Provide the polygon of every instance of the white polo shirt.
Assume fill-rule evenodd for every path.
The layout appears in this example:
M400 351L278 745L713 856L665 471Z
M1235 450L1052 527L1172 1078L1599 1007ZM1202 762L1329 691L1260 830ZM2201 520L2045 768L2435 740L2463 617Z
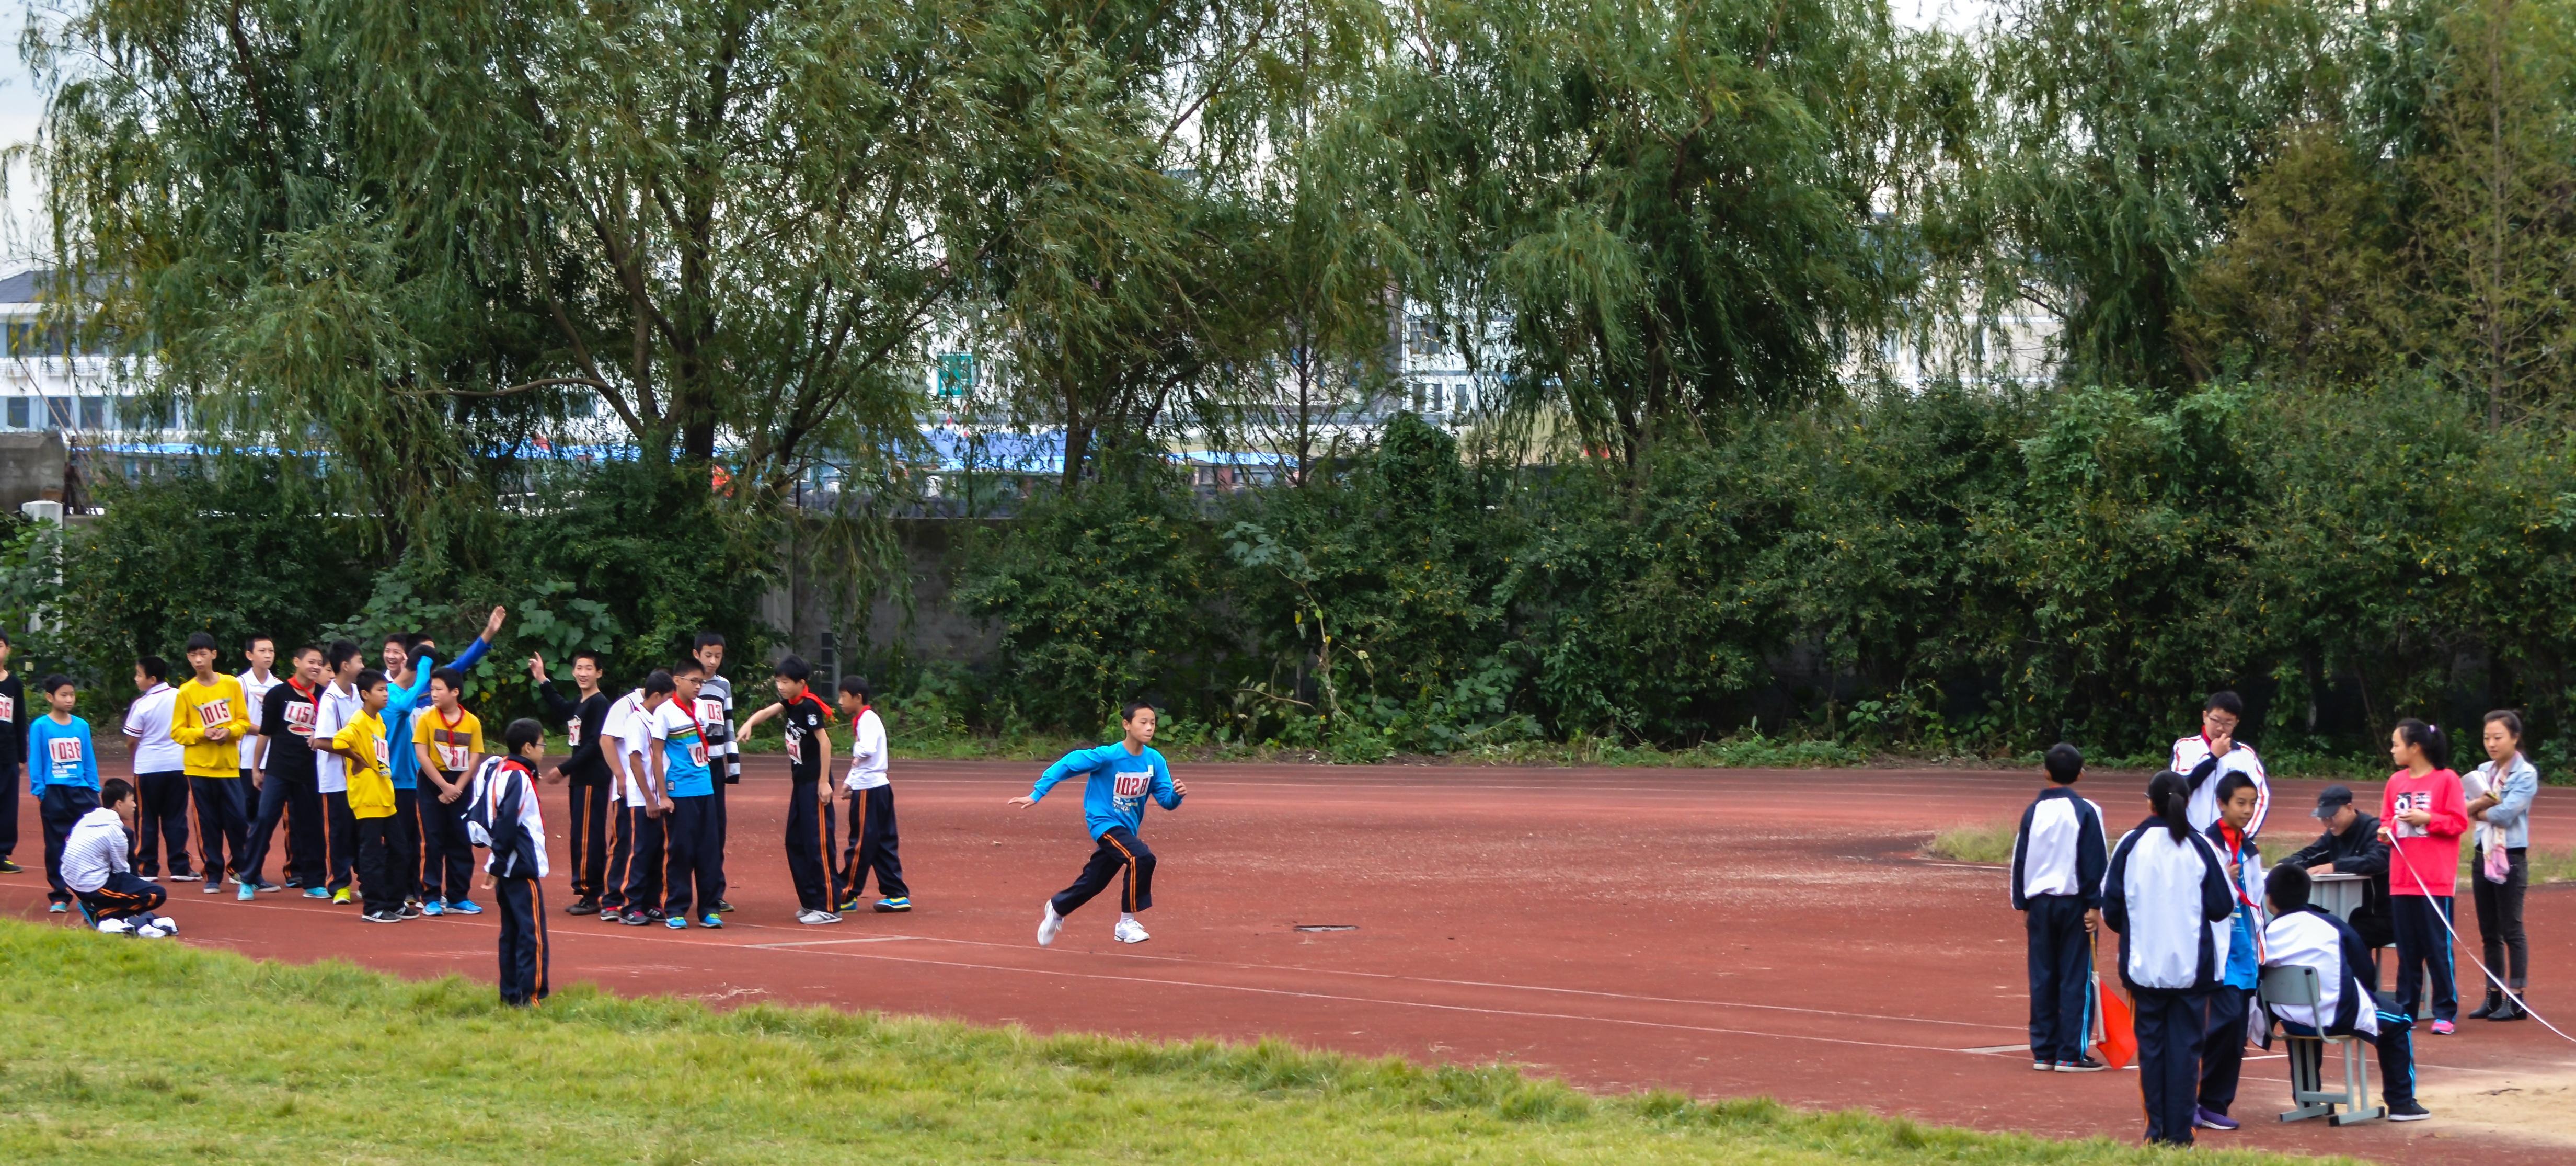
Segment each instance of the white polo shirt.
M253 724L252 734L246 734L239 748L239 767L245 769L258 767L264 742L251 739L257 735L265 695L284 680L272 671L265 680L259 679L253 671L246 670L236 676L242 687Z
M123 728L124 734L135 741L132 747L132 770L136 775L181 771L185 768L184 751L171 735L171 724L175 709L176 689L164 681L156 684L137 698L130 707Z

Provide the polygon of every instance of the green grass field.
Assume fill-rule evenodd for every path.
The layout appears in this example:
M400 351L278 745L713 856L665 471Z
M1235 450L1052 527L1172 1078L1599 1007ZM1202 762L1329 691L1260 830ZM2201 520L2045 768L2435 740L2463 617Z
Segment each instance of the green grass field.
M2109 1164L2171 1161L2170 1155L2095 1140L2073 1144L1957 1131L1851 1113L1804 1114L1761 1099L1701 1105L1670 1094L1601 1099L1504 1069L1429 1068L1297 1051L1283 1045L1160 1044L760 1006L719 1014L693 1002L618 999L578 986L533 1012L502 1010L487 985L458 978L412 983L338 964L282 966L160 942L0 920L0 955L10 970L0 1067L0 1160L15 1162L416 1162L708 1164L894 1162L1422 1162L1871 1164ZM2233 1152L2218 1157L2247 1164L2288 1159Z

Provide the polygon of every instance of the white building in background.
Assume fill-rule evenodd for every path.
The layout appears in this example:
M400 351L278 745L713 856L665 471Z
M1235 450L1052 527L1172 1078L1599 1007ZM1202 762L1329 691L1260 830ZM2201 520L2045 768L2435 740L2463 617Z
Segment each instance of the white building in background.
M153 475L181 440L183 416L155 412L125 393L111 356L95 343L81 344L53 311L60 306L48 269L32 268L0 279L0 433L58 433L90 475L118 472L130 480Z

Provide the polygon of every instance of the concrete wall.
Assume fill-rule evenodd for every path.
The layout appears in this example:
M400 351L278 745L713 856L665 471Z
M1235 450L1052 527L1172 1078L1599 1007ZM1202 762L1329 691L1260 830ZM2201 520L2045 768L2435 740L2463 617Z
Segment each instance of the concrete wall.
M923 518L894 520L893 531L906 559L911 598L909 612L891 596L877 596L864 614L841 611L811 548L793 545L785 548L786 578L762 599L760 613L766 622L789 633L792 650L823 667L827 661L823 637L827 632L853 667L863 658L880 658L897 647L916 660L951 660L977 666L990 659L998 646L998 633L980 627L950 607L950 582L963 542L972 528L996 524L999 520Z
M15 513L23 503L34 500L65 501L69 467L68 452L60 435L54 431L18 433L0 433L0 512Z

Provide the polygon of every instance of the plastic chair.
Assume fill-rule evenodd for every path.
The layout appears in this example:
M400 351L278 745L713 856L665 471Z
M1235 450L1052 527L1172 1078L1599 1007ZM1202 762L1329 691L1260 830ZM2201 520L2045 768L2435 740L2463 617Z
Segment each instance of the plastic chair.
M2324 1116L2336 1127L2384 1118L2385 1107L2369 1105L2368 1058L2360 1037L2322 1034L2304 1036L2285 1030L2293 1097L2299 1108L2279 1114L2280 1121L2289 1122ZM2316 970L2302 965L2264 969L2257 990L2260 1002L2268 1006L2299 1006L2308 1008L2312 1017L2318 1013L2322 993ZM2325 1045L2340 1045L2344 1065L2340 1090L2326 1091L2322 1077Z

